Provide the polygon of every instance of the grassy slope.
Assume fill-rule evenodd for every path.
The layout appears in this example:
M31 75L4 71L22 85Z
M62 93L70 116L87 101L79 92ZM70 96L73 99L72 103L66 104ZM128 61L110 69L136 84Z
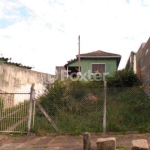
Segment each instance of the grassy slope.
M74 135L82 133L87 131L90 132L102 132L103 108L103 89L98 88L94 89L91 85L87 85L87 83L73 83L68 86L58 85L48 91L45 95L41 97L41 103L47 112L52 118L57 125L63 133L71 134ZM137 130L141 132L147 132L150 130L149 125L150 121L149 117L150 115L150 101L143 91L143 90L138 87L134 87L132 88L123 88L117 89L115 88L107 89L107 131L109 132L128 131L132 131ZM50 133L55 131L48 122L43 115L37 108L36 111L36 119L35 124L34 131L40 134Z

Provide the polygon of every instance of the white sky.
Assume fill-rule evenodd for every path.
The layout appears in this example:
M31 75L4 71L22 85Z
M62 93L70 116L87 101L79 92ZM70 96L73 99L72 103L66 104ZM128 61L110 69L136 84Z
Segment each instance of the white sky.
M0 52L3 57L11 57L13 62L23 63L23 65L34 66L34 70L55 74L55 66L62 66L67 63L68 60L75 58L78 51L78 35L81 35L81 53L91 52L97 50L101 50L112 53L116 53L122 55L122 59L119 68L120 69L124 68L131 51L137 51L141 44L142 43L147 41L150 35L150 0L0 0Z

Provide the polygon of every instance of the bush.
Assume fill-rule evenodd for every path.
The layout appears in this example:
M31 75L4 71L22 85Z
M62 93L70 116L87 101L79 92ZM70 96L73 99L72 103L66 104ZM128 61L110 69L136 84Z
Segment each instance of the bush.
M114 88L109 88L107 94L107 131L113 132L116 131L140 131L140 133L142 129L145 129L146 133L148 131L150 131L149 125L148 125L150 122L149 116L150 116L149 108L150 110L150 100L148 97L141 88L137 87L131 87L127 88L116 88L115 87L116 91L112 90Z
M55 123L62 132L74 135L79 134L86 132L102 132L103 112L104 94L103 83L101 82L85 82L75 81L77 82L67 81L62 82L57 80L51 88L48 87L44 94L40 98L40 102L46 111L54 121ZM117 73L112 77L108 77L108 82L109 86L115 86L115 88L107 88L107 131L111 132L122 131L131 131L138 130L141 132L150 131L149 125L150 121L149 117L150 113L150 100L141 88L137 87L134 85L139 84L139 82L134 74L135 73L125 70ZM46 120L40 110L36 109L37 110L35 122L35 131L40 134L48 132L48 133L56 131L52 127ZM129 87L127 86L135 86L135 87Z
M41 97L40 95L40 102L41 104L50 115L54 115L59 111L57 110L61 109L61 104L60 106L61 101L66 89L66 87L64 83L60 81L59 81L55 82L55 83L53 87L47 87L46 91L45 92Z
M62 108L67 112L70 111L78 113L81 111L76 111L79 109L85 106L83 105L88 102L87 98L89 93L90 93L90 96L95 96L96 99L100 93L100 91L98 87L102 87L102 84L101 84L97 82L85 82L75 81L77 82L71 81L66 81L62 82L60 81L56 81L53 86L54 87L48 87L43 95L39 97L41 105L42 105L49 114L50 115L54 116L59 113ZM39 117L41 115L40 111L39 113Z
M135 86L140 85L140 81L138 79L137 75L135 74L134 73L132 70L123 69L123 70L117 72L112 75L114 76L107 77L107 81L108 87L131 87Z
M102 131L102 126L97 122L101 122L102 116L102 111L101 107L103 103L103 91L100 90L100 88L96 88L102 86L100 83L96 82L92 82L66 81L62 82L57 80L54 84L54 86L50 88L48 87L44 94L40 97L39 96L40 102L40 103L44 108L46 112L47 112L57 125L60 130L64 132L62 133L67 133L75 135L83 132L90 131ZM36 119L35 123L36 125L34 129L36 133L37 131L39 134L41 130L44 134L44 128L47 132L51 132L55 131L51 128L51 125L48 129L48 124L42 122L44 116L41 111L37 108L36 111ZM100 106L97 105L100 104Z

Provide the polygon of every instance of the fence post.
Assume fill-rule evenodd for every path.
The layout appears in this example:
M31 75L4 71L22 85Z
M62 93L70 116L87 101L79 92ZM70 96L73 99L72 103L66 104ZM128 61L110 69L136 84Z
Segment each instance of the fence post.
M107 88L107 81L104 81L104 101L103 114L103 132L105 135L106 131L106 102L107 98L106 100Z
M31 128L32 114L32 104L34 93L35 93L34 88L34 84L32 84L30 93L30 97L29 110L28 123L28 130L27 135L29 136L31 132Z
M35 94L32 96L34 96L33 101L33 119L32 117L33 122L32 126L34 129L35 121L35 103L34 98L35 100Z
M34 129L35 121L35 100L34 102L35 96L35 89L33 87L32 92L32 106L33 104L32 110L33 108L32 113L33 111L32 116L32 126Z
M90 133L87 132L83 134L83 150L91 150L91 144Z

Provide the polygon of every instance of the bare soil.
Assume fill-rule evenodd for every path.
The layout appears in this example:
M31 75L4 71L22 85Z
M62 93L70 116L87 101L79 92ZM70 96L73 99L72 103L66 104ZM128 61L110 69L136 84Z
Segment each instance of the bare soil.
M83 150L83 137L82 135L78 136L36 136L29 136L23 135L25 136L17 135L18 136L11 134L0 134L0 150L15 150L13 149L22 150ZM95 134L97 135L92 134L91 137L91 144L92 150L96 150L96 142L98 138L116 137L117 144L116 148L119 150L126 150L130 149L132 144L132 140L141 139L147 139L147 140L150 146L150 133L145 133L147 134L129 134L125 135L121 134L105 134L107 135L99 134Z

